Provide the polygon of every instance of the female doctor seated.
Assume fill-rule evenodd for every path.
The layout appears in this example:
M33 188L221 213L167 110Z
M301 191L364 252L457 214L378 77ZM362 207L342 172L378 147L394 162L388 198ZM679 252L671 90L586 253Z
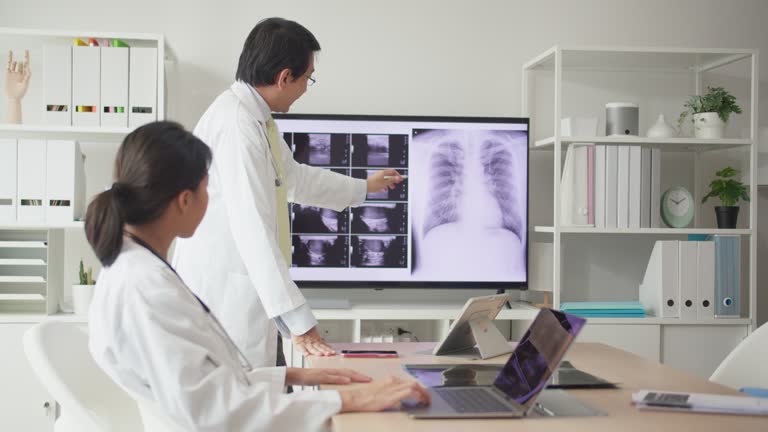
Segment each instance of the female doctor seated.
M198 431L294 431L323 429L331 415L342 412L383 410L397 405L404 398L428 402L430 397L419 384L393 377L337 391L306 391L285 395L284 386L359 383L372 381L368 377L347 369L310 369L275 367L253 369L203 302L196 298L168 263L167 253L174 238L191 236L205 214L207 203L207 173L212 153L203 142L174 122L157 122L140 127L126 137L118 151L114 167L114 183L110 189L98 195L88 207L85 226L88 240L104 267L99 277L90 311L90 350L97 363L116 382L131 392L152 401L184 429Z

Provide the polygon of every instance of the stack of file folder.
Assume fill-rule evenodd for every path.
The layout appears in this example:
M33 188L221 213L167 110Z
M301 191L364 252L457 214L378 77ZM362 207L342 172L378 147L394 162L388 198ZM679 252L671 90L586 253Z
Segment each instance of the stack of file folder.
M646 314L645 310L640 302L634 301L626 302L569 302L561 304L561 310L577 316L600 318L644 318Z

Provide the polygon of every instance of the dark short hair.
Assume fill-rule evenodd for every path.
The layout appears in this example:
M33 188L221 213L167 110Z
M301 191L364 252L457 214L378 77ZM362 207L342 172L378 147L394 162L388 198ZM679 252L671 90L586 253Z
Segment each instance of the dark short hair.
M240 56L236 75L236 79L255 86L272 85L278 73L286 68L290 70L294 79L305 74L309 66L310 56L315 52L320 51L319 43L313 34L303 26L293 21L275 17L262 20L255 26L246 39Z
M142 225L153 221L160 217L172 199L185 190L196 190L207 174L212 157L212 153L208 146L177 123L168 121L158 121L141 126L126 136L117 153L114 168L114 182L111 188L97 195L88 206L85 224L86 236L97 257L104 266L110 266L117 258L122 248L123 228L125 224Z

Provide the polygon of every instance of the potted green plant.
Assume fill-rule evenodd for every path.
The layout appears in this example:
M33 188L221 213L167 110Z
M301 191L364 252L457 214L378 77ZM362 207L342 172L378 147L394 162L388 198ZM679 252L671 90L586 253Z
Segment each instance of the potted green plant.
M702 199L702 203L706 202L710 197L718 197L723 205L715 207L718 228L735 228L737 221L739 209L736 205L740 199L749 202L750 200L747 188L742 182L734 178L740 174L740 171L729 166L716 172L717 178L710 183L710 192Z
M725 126L728 121L731 114L734 113L739 114L743 112L740 107L736 102L736 98L722 87L707 87L707 92L703 95L697 95L691 96L683 106L687 109L681 113L678 122L678 128L681 132L685 121L688 115L692 114L692 118L695 137L707 139L718 138L723 138Z
M73 285L72 287L73 307L75 315L87 315L91 300L93 296L95 282L93 278L93 274L91 266L86 272L82 258L79 264L79 284Z

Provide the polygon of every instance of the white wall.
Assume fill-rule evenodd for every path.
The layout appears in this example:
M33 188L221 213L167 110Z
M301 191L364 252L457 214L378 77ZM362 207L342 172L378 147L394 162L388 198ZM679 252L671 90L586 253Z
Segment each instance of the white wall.
M768 34L764 26L768 19L768 2L761 0L580 0L541 0L537 1L481 0L473 2L453 0L391 0L384 2L329 0L294 0L289 2L232 0L212 1L179 0L112 2L37 0L0 0L0 26L78 30L165 33L169 55L166 75L168 116L191 128L213 98L232 82L243 39L260 18L279 15L302 23L316 35L323 47L317 66L317 83L294 107L294 112L490 116L520 116L521 64L554 44L756 48L762 50L760 69L764 78L768 72ZM113 149L87 144L89 196L107 185ZM760 108L762 125L768 125L768 92L763 79ZM81 238L71 252L73 263L81 255L90 256Z

